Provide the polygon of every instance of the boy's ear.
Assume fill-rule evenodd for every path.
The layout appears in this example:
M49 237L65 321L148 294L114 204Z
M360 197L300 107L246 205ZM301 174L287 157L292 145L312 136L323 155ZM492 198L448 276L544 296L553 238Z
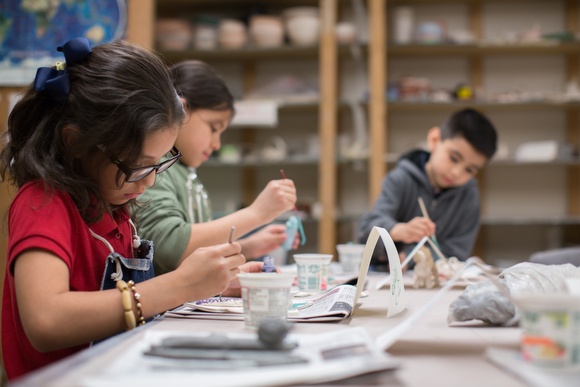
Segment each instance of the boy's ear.
M436 126L437 127L433 127L428 131L427 140L429 151L433 151L438 143L441 141L441 132L440 128Z

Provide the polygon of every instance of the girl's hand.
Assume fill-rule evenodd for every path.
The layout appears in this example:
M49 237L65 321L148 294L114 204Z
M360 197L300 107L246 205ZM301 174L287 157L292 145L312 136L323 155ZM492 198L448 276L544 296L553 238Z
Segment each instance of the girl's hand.
M286 227L285 225L269 225L246 238L239 241L242 246L242 253L249 259L253 259L258 258L279 247L287 238L285 233Z
M404 243L415 243L420 241L425 236L430 236L434 234L436 226L430 219L423 217L416 217L406 223L397 223L391 230L391 235L394 241L400 241Z
M240 266L245 263L245 258L241 253L241 247L239 243L234 242L209 247L199 248L182 262L178 269L182 283L194 296L189 299L201 299L213 296L225 290L240 271Z
M262 223L268 223L272 221L278 216L284 212L290 210L294 207L296 200L296 190L293 181L288 179L270 181L264 189L249 207L262 221Z
M234 278L230 283L228 289L223 292L221 296L232 297L241 297L241 285L238 278ZM249 262L239 267L241 273L260 273L263 262ZM280 273L280 269L276 268L277 273Z

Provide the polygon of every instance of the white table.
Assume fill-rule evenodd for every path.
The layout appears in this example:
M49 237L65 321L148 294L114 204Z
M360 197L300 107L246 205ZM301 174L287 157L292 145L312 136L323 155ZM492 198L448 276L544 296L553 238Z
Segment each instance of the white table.
M489 327L479 323L463 324L459 326L449 327L446 321L448 308L452 301L462 293L463 289L453 289L447 293L434 309L420 321L416 327L402 336L388 351L402 363L400 369L365 375L327 385L360 385L376 386L381 385L426 387L431 386L468 386L519 387L527 384L487 361L483 353L487 347L499 347L514 350L519 349L520 328ZM97 374L109 364L131 344L142 337L146 329L155 330L230 332L247 332L242 321L225 321L182 319L161 319L129 332L120 335L54 364L32 373L11 385L12 387L29 386L77 386L80 379L92 374ZM406 288L406 311L386 319L388 289L373 290L373 285L381 276L370 275L369 297L359 299L359 306L352 317L337 323L295 323L292 333L316 333L362 325L373 339L408 318L415 313L434 296L436 290Z

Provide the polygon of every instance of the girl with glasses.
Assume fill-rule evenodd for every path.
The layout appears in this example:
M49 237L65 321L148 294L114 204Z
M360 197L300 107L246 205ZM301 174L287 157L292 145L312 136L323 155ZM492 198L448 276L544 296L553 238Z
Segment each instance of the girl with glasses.
M176 271L153 278L153 249L151 243L138 237L133 224L139 196L154 183L155 175L163 172L179 159L180 153L174 144L185 116L182 103L173 86L171 74L159 58L145 50L120 41L91 48L88 39L76 38L59 48L67 62L39 69L33 84L25 92L10 114L1 157L0 175L15 184L18 191L9 209L7 263L2 309L2 354L8 378L12 379L85 348L92 342L132 328L160 313L189 301L203 299L221 293L232 295L239 292L238 272L260 271L261 263L246 263L239 244L227 243L198 250L185 259Z
M213 152L221 148L220 136L227 128L234 113L233 98L226 85L210 66L203 62L191 60L180 63L171 68L174 78L174 82L186 112L186 119L174 145L183 155L171 169L160 178L156 184L147 191L143 197L148 203L140 212L139 232L143 236L154 241L159 257L154 260L155 273L164 273L176 269L184 259L199 247L226 242L230 228L234 225L238 237L275 220L280 214L293 208L296 200L296 191L293 181L287 179L271 181L249 207L212 221L211 205L208 194L197 175L196 168L203 164ZM286 225L271 224L244 239L238 239L245 257L249 259L257 258L279 247L286 238ZM296 237L295 248L300 241Z

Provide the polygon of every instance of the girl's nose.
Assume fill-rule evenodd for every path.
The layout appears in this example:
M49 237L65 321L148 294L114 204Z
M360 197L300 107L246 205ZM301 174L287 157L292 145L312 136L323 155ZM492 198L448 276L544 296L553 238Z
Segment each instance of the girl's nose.
M151 187L155 182L156 173L157 172L153 171L143 179L137 182L137 183L141 183L141 185L145 186L145 188Z
M218 136L212 140L212 149L217 150L219 150L221 147L221 140L219 136Z

